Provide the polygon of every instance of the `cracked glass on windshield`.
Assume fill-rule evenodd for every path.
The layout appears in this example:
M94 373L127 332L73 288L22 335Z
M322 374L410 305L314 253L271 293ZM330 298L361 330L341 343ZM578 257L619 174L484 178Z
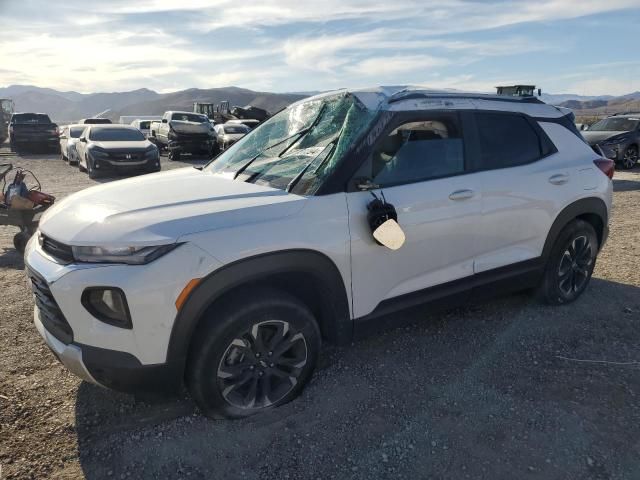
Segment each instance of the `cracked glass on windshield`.
M240 180L271 186L275 188L290 190L295 186L298 193L309 195L317 191L322 182L334 169L353 142L368 127L376 112L366 109L353 95L342 93L319 99L306 101L281 111L241 140L210 164L209 171Z

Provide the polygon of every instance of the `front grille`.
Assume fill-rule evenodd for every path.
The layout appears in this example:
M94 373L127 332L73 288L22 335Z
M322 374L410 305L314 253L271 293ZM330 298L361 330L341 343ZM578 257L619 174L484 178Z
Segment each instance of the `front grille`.
M144 160L145 156L144 152L133 152L135 153L129 152L109 152L109 159L117 161L135 161Z
M30 281L35 303L39 310L40 314L40 319L47 331L63 343L68 344L72 342L73 338L73 331L65 318L53 296L46 281L39 275L31 269L27 269L27 273Z
M179 136L179 140L196 141L205 141L210 140L211 136L207 133L182 133L182 132L178 134Z
M41 245L43 250L55 259L63 263L71 263L74 259L72 249L71 247L55 240L41 233Z

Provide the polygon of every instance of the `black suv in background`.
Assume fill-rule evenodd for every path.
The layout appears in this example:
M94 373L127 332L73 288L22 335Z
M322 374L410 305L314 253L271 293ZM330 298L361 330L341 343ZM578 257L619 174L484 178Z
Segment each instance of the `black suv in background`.
M41 113L16 113L11 116L8 129L9 131L9 139L11 148L14 152L25 147L45 147L57 151L59 147L58 125L51 121L48 115Z
M613 160L625 169L630 169L635 166L639 158L640 136L640 114L624 114L609 117L599 121L582 133L586 141L596 150L596 146L600 148L605 157Z

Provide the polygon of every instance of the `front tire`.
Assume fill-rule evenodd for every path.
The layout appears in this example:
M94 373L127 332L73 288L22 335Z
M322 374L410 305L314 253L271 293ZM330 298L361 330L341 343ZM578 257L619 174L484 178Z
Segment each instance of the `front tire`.
M553 305L559 305L573 302L582 294L587 287L595 267L598 250L598 239L594 228L588 223L582 220L574 220L561 231L551 251L545 270L543 280L538 291L539 298L545 303Z
M232 297L203 320L204 324L195 334L196 341L191 350L187 375L187 382L195 402L205 415L216 418L238 418L248 416L288 402L298 396L314 371L321 343L319 328L311 312L303 302L285 292L269 289L262 289L249 293L253 300L247 301L247 295Z
M87 167L86 168L88 175L90 179L95 179L99 177L98 173L93 166L91 160L88 158L85 159Z
M180 161L181 157L181 154L179 150L171 150L170 148L168 155L168 160L171 161Z

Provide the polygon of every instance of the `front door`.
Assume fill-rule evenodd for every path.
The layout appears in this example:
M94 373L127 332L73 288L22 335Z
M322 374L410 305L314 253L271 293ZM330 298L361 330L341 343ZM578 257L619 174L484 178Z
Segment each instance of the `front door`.
M353 310L356 318L370 314L382 301L473 275L474 257L478 251L476 232L480 224L481 206L480 188L474 174L466 174L465 144L458 114L431 112L417 114L413 111L411 118L399 119L388 128L373 148L373 152L356 173L353 183L365 188L367 182L372 191L350 191L347 195L351 241ZM391 250L375 242L367 218L367 204L373 199L372 192L379 197L384 193L386 200L396 208L399 224L406 236L406 243L398 250Z

